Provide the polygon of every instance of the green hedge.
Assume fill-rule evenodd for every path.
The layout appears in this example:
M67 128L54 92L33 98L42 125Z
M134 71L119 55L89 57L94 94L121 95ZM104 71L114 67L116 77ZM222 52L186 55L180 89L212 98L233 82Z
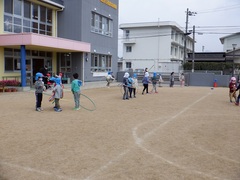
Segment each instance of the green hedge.
M222 71L227 69L231 70L232 68L232 63L228 62L227 63L225 62L195 62L194 65L194 69L197 70L207 70ZM192 68L192 64L191 62L187 62L183 64L184 71L185 70L191 70ZM240 65L238 64L233 65L236 67L239 67Z

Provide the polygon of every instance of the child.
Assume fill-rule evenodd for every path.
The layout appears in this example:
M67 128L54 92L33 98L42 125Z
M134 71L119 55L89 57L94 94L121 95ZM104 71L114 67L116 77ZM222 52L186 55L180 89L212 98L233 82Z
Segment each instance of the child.
M128 97L132 98L133 87L132 86L133 82L133 78L130 76L129 75L128 81L129 85L128 86L129 94L130 96Z
M149 77L149 73L146 71L144 75L144 79L143 77L142 82L144 87L142 93L143 96L145 90L146 90L146 94L148 94L148 85L150 82Z
M156 88L157 80L157 75L155 71L153 74L153 77L151 78L152 82L152 87L153 85L151 92L152 93L154 93L155 90L155 93L158 93Z
M163 83L164 82L162 78L161 74L159 74L159 87L162 87L161 83Z
M138 81L137 76L138 75L134 74L132 80L133 80L132 83L132 90L131 94L129 95L132 96L132 91L133 92L133 97L136 98L136 90L138 87Z
M52 77L50 80L55 82L55 85L53 89L54 98L55 104L54 109L56 112L60 112L63 110L60 108L60 104L59 102L60 100L63 96L63 90L61 84L61 80L60 78L56 78Z
M185 80L184 73L181 73L179 77L179 82L180 80L181 87L184 87L185 83Z
M80 86L82 85L82 81L80 80L78 80L79 75L77 74L79 73L74 73L73 76L74 79L71 84L71 90L73 94L74 98L75 106L74 110L80 110Z
M40 112L44 110L41 107L42 100L43 96L43 92L45 89L44 83L43 80L43 74L41 73L36 73L35 80L36 80L35 84L35 88L36 104L36 111Z
M125 72L123 79L123 87L124 89L123 100L127 100L125 99L129 100L128 94L129 80L128 82L129 74L128 72Z
M115 78L113 77L112 72L108 72L108 75L106 77L107 85L105 85L109 88L111 82L113 82Z
M239 91L239 93L235 103L235 105L239 106L240 96L240 81L239 79L239 84L236 90L235 91L235 92Z
M174 72L172 72L170 76L170 80L169 78L170 83L170 87L173 87L174 83Z
M236 78L235 77L231 77L231 79L229 85L229 95L230 101L232 104L232 101L233 103L232 98L234 98L236 102L236 91L235 93L236 87Z

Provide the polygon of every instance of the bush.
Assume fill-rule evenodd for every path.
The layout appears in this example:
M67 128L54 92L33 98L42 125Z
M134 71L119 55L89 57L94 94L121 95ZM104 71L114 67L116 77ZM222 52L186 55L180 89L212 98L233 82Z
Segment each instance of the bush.
M21 85L20 81L14 80L2 80L1 82L0 80L0 85L3 86L20 86Z

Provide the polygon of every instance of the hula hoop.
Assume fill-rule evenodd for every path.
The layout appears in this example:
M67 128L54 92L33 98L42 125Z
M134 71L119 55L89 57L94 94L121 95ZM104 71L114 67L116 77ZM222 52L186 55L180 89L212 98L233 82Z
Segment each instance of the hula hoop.
M85 97L93 104L94 108L92 109L87 108L81 105L80 106L84 109L90 111L92 111L96 110L96 106L94 102L92 101L94 100L92 100L87 96L81 93L80 92L80 97L81 95Z

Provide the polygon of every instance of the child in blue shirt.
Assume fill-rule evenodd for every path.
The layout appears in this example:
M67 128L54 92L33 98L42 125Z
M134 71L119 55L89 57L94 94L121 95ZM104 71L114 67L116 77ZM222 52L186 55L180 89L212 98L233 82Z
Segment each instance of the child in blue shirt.
M73 76L74 79L71 84L71 90L73 94L75 105L74 111L75 110L80 110L80 86L82 85L82 81L80 80L78 80L79 75L77 74L79 73L74 73Z

